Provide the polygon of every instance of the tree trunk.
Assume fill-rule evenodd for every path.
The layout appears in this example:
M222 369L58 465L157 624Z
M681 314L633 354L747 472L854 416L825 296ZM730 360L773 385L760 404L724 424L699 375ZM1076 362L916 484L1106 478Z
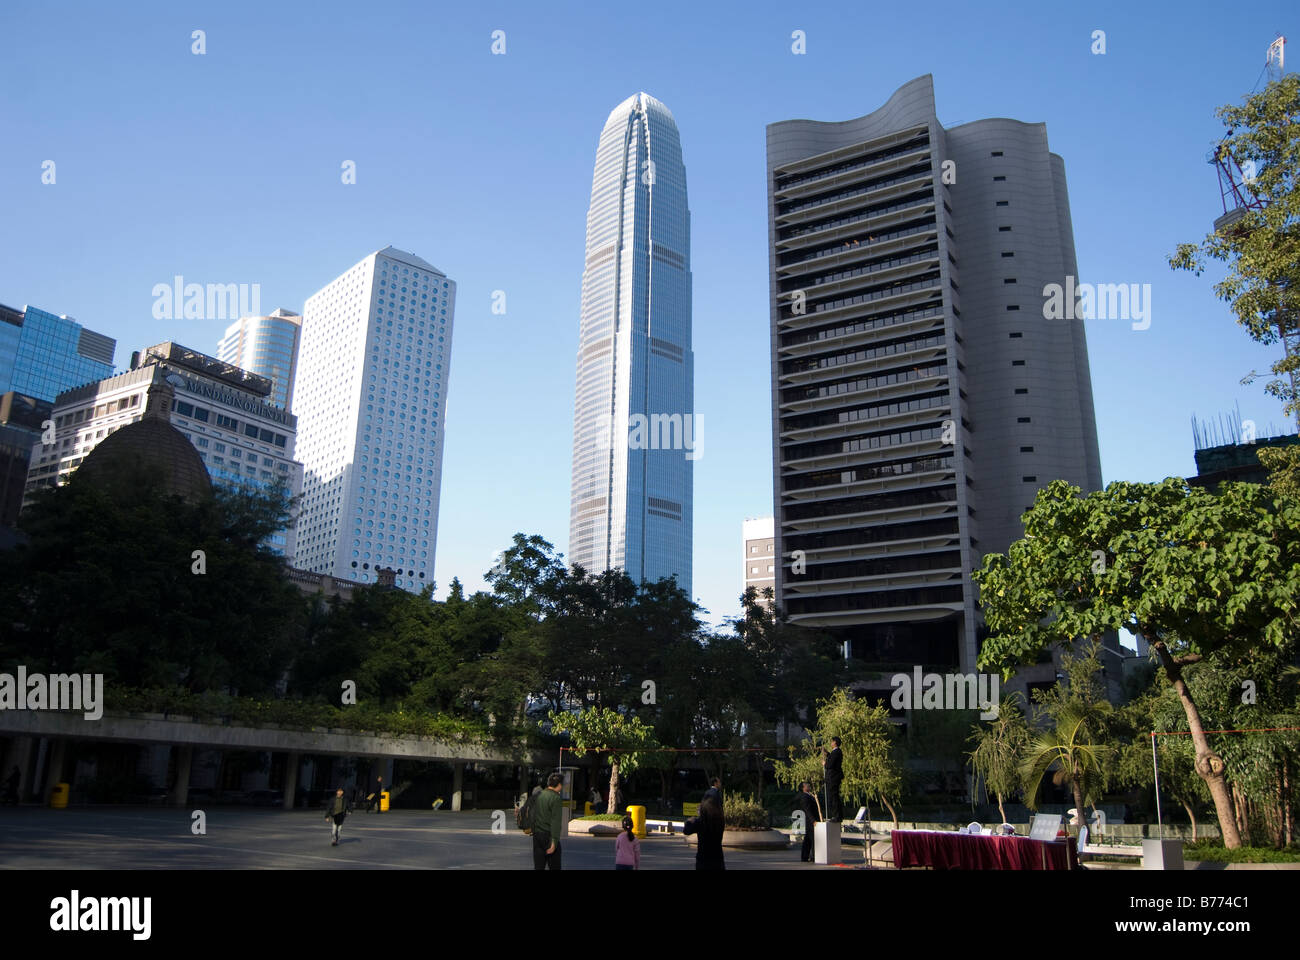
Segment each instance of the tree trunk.
M1295 821L1291 814L1291 757L1282 757L1282 816L1284 835L1286 835L1286 846L1290 847L1295 841Z
M1076 813L1075 818L1077 825L1081 827L1087 823L1086 814L1083 795L1080 781L1077 779L1072 779L1071 783L1073 795L1076 802Z
M882 795L881 798L882 803L886 806L890 813L894 828L897 829L899 825L898 817L894 808L890 803L887 798Z
M616 800L619 783L619 762L616 754L611 756L611 772L607 813L615 813L622 812L615 809L616 805Z
M1192 829L1191 841L1194 845L1197 841L1197 830L1198 828L1197 821L1193 806L1187 802L1183 802L1182 804L1189 817Z
M1251 804L1235 782L1231 787L1235 808L1236 821L1235 825L1244 844L1248 846L1252 845L1250 822Z
M996 793L997 799L997 803L1003 824L1007 822L1007 819L1004 807L1004 798L1002 792Z
M1211 749L1201 721L1199 711L1182 676L1182 667L1175 660L1163 641L1156 639L1150 632L1144 631L1149 642L1156 651L1167 676L1178 695L1186 715L1196 752L1195 769L1207 785L1213 799L1225 847L1231 849L1239 848L1242 844L1225 775L1226 763Z

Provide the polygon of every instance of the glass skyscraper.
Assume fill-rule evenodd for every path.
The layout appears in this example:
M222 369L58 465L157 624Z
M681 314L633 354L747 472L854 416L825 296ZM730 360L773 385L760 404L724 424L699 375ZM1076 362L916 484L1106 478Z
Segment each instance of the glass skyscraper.
M690 227L685 172L677 127L667 106L643 92L617 105L606 122L597 149L587 227L575 398L569 560L593 573L623 567L636 582L673 576L689 594L692 587L692 463L702 453L700 426L693 412L693 356L691 345Z
M266 316L242 317L227 328L219 344L217 355L220 360L270 379L273 384L270 402L287 410L292 406L293 381L297 359L302 318L299 314L281 308Z
M112 376L116 340L85 328L67 316L57 316L27 305L22 312L0 304L0 394L12 391L51 403L61 391Z

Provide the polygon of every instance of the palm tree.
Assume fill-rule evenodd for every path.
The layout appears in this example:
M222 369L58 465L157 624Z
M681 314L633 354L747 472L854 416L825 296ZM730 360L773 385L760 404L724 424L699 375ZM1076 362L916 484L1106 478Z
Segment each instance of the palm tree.
M987 725L976 724L967 742L975 744L975 749L967 754L973 775L984 782L986 791L995 794L1002 821L1008 821L1003 802L1021 786L1020 766L1029 744L1029 734L1025 716L1018 707L1019 696L1013 693L1002 700L996 720Z
M1068 783L1073 793L1079 823L1087 822L1084 817L1085 799L1095 801L1100 798L1105 782L1105 773L1112 747L1095 741L1101 733L1101 719L1112 710L1109 703L1102 701L1093 704L1071 703L1059 708L1054 717L1054 728L1036 737L1029 746L1026 757L1021 766L1021 776L1026 792L1026 803L1032 809L1037 809L1037 795L1045 775L1051 770L1053 783L1059 786Z

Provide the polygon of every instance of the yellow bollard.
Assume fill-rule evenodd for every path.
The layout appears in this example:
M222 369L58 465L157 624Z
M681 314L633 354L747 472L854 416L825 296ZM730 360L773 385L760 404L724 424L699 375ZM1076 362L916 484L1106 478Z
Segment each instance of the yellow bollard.
M380 804L379 808L380 812L388 812L390 809L390 793L387 791L383 791L380 796Z
M584 803L584 816L593 816L595 811L593 805L589 800Z
M50 803L50 807L54 809L67 809L70 789L70 783L62 782L56 784L51 792Z
M633 832L636 837L643 839L647 836L646 821L646 808L640 804L627 807L627 812L631 815L633 822Z

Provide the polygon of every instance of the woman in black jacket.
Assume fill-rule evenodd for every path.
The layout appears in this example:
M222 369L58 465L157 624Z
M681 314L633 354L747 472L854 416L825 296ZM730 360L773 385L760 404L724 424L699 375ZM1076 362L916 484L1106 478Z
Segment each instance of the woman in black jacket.
M722 842L725 827L722 808L712 796L706 796L702 801L699 808L699 816L687 821L683 832L698 834L696 861L696 870L725 870Z

